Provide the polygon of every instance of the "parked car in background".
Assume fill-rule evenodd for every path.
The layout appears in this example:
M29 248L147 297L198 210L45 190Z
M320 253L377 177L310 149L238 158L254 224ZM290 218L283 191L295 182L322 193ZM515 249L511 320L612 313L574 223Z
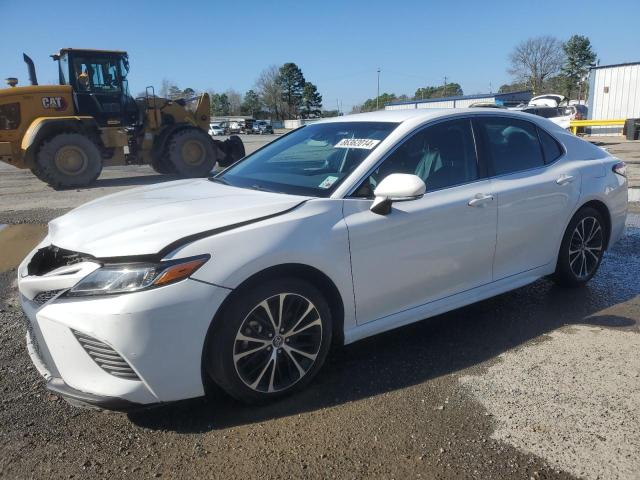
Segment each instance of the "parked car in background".
M605 251L623 235L628 202L625 163L540 117L500 109L463 109L382 111L327 119L299 128L247 156L215 176L150 185L120 192L90 202L50 222L46 237L16 269L21 302L28 321L27 345L31 358L53 392L74 401L110 409L122 409L201 396L212 382L240 401L257 403L275 399L306 386L321 368L332 344L347 344L518 288L549 275L561 286L577 287L586 284L597 272Z
M586 105L578 104L571 104L562 108L570 115L572 120L586 120L588 117L588 108Z
M546 106L527 106L520 110L522 112L531 114L546 118L564 129L569 129L572 118L572 112L571 107L562 107L554 106L556 107Z
M236 120L234 121L230 121L228 126L228 130L230 134L234 134L243 133L245 132L245 121Z
M542 106L555 107L559 105L567 100L565 96L558 94L544 94L542 95L536 96L531 99L528 104L530 106Z
M273 134L274 132L273 128L268 122L260 120L254 122L252 130L253 130L253 133L260 134Z
M225 128L219 124L211 124L209 130L209 134L212 136L221 136L225 135Z

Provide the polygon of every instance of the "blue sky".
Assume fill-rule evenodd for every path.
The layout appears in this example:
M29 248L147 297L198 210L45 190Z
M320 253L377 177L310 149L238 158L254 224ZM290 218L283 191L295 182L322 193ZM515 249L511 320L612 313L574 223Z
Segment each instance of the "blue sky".
M268 66L293 61L301 67L308 81L315 83L323 96L325 108L334 108L338 100L348 113L351 106L376 95L376 68L381 67L381 92L412 95L419 86L441 84L444 77L461 84L466 94L483 93L511 80L506 70L508 53L519 42L531 36L552 35L564 40L574 33L588 35L602 64L640 61L638 46L638 0L597 1L437 1L291 1L287 0L163 1L30 1L0 0L3 39L0 43L0 79L16 75L23 85L28 81L21 53L27 52L35 61L40 83L57 82L57 70L48 55L63 47L120 49L129 51L131 63L130 85L134 95L152 83L157 89L164 77L184 88L223 90L230 88L243 92L252 87L259 73Z

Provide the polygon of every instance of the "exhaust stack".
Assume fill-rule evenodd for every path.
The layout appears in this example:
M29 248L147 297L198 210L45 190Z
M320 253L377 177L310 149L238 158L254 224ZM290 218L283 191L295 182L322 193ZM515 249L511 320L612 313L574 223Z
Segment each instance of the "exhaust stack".
M38 85L36 73L34 63L32 59L27 55L23 53L23 58L28 68L29 78L31 85Z

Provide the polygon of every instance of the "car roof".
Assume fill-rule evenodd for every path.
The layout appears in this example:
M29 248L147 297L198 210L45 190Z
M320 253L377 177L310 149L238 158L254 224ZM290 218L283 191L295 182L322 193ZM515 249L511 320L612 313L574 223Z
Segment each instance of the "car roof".
M314 123L351 122L387 122L402 123L406 122L417 123L422 123L427 121L464 115L488 114L498 116L513 116L520 119L522 114L505 109L487 108L435 108L433 109L416 109L386 110L341 116L324 119Z

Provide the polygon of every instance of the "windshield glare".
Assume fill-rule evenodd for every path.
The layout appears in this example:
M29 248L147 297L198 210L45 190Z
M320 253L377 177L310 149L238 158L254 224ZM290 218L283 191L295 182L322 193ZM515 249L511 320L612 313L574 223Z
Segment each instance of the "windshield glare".
M292 194L328 197L351 172L370 155L380 142L386 138L399 124L389 122L336 122L307 125L277 140L249 156L213 179L230 185L247 188Z

